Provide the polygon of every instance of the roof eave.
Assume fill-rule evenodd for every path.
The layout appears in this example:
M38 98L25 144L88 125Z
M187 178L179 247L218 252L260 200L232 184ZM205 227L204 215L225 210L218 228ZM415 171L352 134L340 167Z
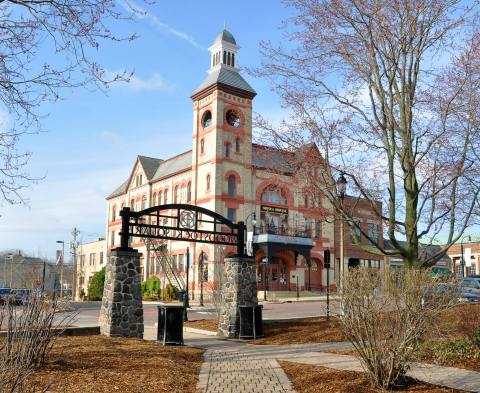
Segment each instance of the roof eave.
M220 82L216 82L198 91L193 93L190 98L193 100L198 100L203 98L211 94L215 90L221 90L227 93L234 94L240 97L248 99L252 99L258 94L255 92L237 88Z

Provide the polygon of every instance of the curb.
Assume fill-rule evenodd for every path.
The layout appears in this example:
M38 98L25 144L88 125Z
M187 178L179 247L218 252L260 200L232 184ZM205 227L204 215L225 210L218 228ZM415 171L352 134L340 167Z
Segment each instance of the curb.
M61 336L79 336L96 335L100 335L100 326L74 327L60 328L54 328L51 330L59 334ZM7 335L7 331L0 331L0 337L4 337Z
M300 317L292 317L269 319L263 319L263 323L266 324L271 324L275 323L292 321L293 322L306 322L317 319L326 317L326 314L321 314L323 315L319 315ZM329 317L333 317L335 316L332 312Z
M211 336L217 336L217 334L216 332L200 329L189 327L184 326L184 332L193 333Z

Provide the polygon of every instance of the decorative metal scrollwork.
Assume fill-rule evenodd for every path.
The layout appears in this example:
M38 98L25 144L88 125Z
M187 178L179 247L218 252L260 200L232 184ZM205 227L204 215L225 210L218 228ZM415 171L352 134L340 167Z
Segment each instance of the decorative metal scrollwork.
M195 228L196 217L194 212L189 210L182 210L180 214L180 223L181 227L186 228L192 229Z

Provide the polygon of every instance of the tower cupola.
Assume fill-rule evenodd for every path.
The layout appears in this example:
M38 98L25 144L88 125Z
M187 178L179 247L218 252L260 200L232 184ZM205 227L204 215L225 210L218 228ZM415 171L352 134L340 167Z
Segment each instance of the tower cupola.
M209 71L210 73L222 67L226 67L231 69L238 70L237 63L238 62L237 55L238 51L240 48L236 43L234 36L228 31L225 29L219 33L210 47L209 50L211 54L211 67Z

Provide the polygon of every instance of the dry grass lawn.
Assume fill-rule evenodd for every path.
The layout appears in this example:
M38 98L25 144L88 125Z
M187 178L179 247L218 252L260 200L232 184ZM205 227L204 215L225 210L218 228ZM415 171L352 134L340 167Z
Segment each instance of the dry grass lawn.
M166 347L138 339L116 338L110 338L102 336L83 336L79 337L60 337L56 342L49 357L47 365L31 374L28 379L29 384L39 389L51 384L47 392L89 393L126 392L132 393L149 392L189 393L195 392L200 367L203 361L203 351L185 347Z
M299 393L383 393L385 391L371 387L364 373L358 372L336 370L322 367L281 361L280 364L292 383L295 390ZM435 386L410 380L407 386L400 387L394 391L398 393L414 392L419 393L459 393L464 391Z

